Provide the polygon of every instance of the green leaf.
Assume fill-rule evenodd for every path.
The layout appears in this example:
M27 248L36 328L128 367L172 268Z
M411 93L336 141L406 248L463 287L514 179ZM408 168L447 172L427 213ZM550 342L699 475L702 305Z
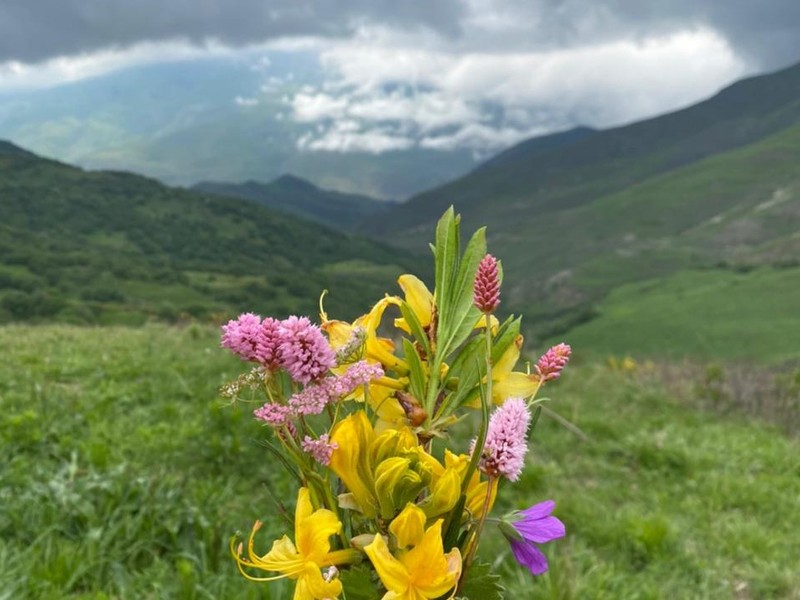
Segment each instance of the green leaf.
M449 302L451 307L447 317L446 338L439 337L440 351L445 356L466 340L480 317L480 311L473 306L473 290L475 277L479 263L486 254L486 231L485 226L474 233L458 265L458 271L454 278Z
M436 232L435 271L435 288L434 292L435 302L439 313L440 325L449 310L449 301L451 284L457 265L459 249L456 219L452 205L438 222Z
M364 565L358 565L341 571L340 576L343 586L343 600L378 600L382 594L378 590L381 588L373 576L373 572Z
M500 577L492 572L489 564L476 562L471 567L467 575L466 580L459 597L465 600L503 600L505 589L500 583Z
M404 356L409 365L409 380L411 393L415 398L421 402L424 400L425 387L426 379L421 360L414 345L406 338L403 339Z
M423 349L426 355L430 355L430 348L428 336L416 315L405 301L401 301L399 305L399 309L409 328L412 334Z

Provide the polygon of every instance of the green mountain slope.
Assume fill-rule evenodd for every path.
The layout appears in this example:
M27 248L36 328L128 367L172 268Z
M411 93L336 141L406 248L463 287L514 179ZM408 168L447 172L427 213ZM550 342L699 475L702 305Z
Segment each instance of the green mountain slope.
M668 276L680 270L717 267L746 269L761 265L796 266L800 248L800 65L778 73L741 82L702 104L660 118L614 130L598 132L550 151L525 154L524 149L508 153L512 159L478 169L467 177L413 199L369 226L401 246L416 247L430 234L431 224L440 207L453 203L463 216L466 228L488 224L492 251L502 258L511 285L505 290L506 308L527 313L529 330L538 340L563 333L598 316L598 306L609 292L624 284ZM698 316L693 326L703 328L708 324ZM649 349L642 333L643 349Z
M600 354L623 356L630 354L647 355L662 358L690 355L710 360L731 359L756 359L760 362L780 362L800 359L800 310L800 268L766 268L745 272L719 270L683 271L668 277L629 284L614 290L600 306L597 317L569 330L569 341L584 354Z
M174 189L137 175L117 172L88 172L7 146L0 158L0 320L54 318L84 322L140 322L147 318L220 318L242 309L282 314L298 311L314 314L320 290L330 289L327 306L336 313L351 316L366 308L370 299L382 295L397 274L411 263L405 253L242 201Z
M800 64L777 73L746 79L727 88L712 98L683 110L618 128L597 132L571 144L559 145L547 152L524 152L524 144L508 151L505 155L514 157L476 170L464 177L415 197L394 210L390 219L377 219L369 224L382 233L389 233L402 243L426 239L438 215L454 202L470 224L523 219L530 224L543 218L543 214L577 207L655 176L693 163L713 155L747 145L779 132L800 121Z
M292 214L321 223L339 230L348 231L354 230L361 221L368 217L385 212L395 204L378 200L367 196L324 190L303 179L289 175L285 175L268 183L249 181L239 184L216 182L201 182L191 187L193 191L232 197L237 197L255 202L273 209Z

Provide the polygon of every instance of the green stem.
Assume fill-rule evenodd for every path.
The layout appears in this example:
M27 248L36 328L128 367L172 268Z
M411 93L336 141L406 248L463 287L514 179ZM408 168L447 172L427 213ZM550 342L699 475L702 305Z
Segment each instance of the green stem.
M467 488L472 477L477 468L483 449L486 439L489 417L489 406L492 396L492 360L491 356L492 340L490 315L485 313L486 325L484 332L486 343L486 385L481 394L481 403L482 415L481 424L473 453L462 483L462 493L466 493Z

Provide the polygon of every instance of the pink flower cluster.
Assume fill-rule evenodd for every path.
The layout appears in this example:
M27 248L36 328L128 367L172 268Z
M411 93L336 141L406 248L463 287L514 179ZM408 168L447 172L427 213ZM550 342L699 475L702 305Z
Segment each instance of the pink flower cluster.
M268 317L262 320L259 316L251 313L244 313L222 327L221 345L245 360L257 362L271 369L283 367L295 381L305 384L322 378L335 364L335 353L318 327L312 324L308 318L292 316L283 321Z
M522 471L527 453L527 434L531 417L530 413L524 400L519 398L508 398L503 405L496 409L490 418L486 440L479 465L482 471L493 477L504 476L512 481L517 481ZM475 451L473 442L472 452Z
M554 380L559 378L562 371L568 362L572 351L571 346L562 343L550 348L545 354L541 356L537 362L536 369L543 383L544 382Z
M308 385L303 389L290 397L287 405L268 402L253 413L256 418L277 427L283 426L298 416L320 414L330 402L334 402L354 392L359 386L367 384L383 376L384 372L381 366L363 360L355 363L342 375L326 377L315 383Z
M316 440L306 435L301 445L303 450L308 453L319 463L326 466L330 463L332 452L338 448L338 444L334 442L329 442L329 437L327 433L322 435Z
M500 302L498 263L495 257L487 253L479 265L474 283L473 300L475 306L484 313L491 313L495 311Z

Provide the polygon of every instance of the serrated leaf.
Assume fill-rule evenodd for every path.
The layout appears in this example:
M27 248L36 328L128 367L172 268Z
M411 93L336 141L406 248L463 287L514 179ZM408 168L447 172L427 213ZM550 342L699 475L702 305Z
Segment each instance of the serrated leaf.
M475 563L471 566L464 585L459 595L459 597L465 600L504 600L505 589L500 583L500 577L492 572L490 564L484 563Z
M378 600L381 596L377 582L373 576L373 571L363 565L358 565L341 571L340 576L343 586L343 596L344 600Z

